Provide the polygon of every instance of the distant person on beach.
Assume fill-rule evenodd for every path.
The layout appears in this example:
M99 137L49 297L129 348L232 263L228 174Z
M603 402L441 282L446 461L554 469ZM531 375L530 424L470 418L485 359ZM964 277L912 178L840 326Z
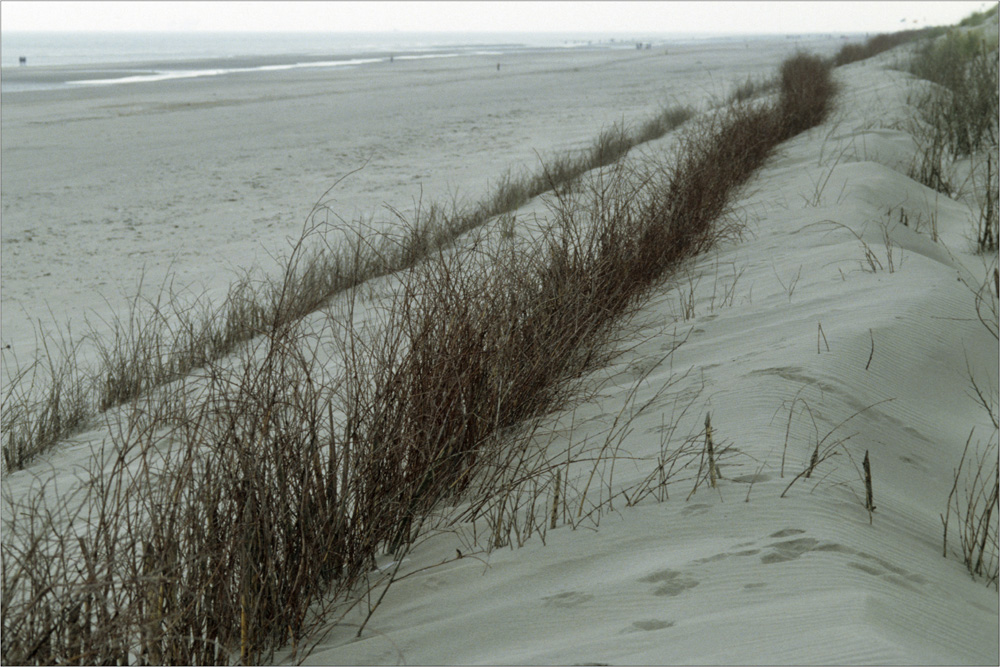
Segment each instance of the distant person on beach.
M497 71L500 71L500 63L497 63Z

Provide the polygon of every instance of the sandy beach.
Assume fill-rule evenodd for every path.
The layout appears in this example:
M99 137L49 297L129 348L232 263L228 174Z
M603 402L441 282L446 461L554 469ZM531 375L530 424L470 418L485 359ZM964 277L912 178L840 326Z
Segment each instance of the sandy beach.
M2 520L14 564L27 526L64 538L60 566L73 575L75 536L98 533L94 498L113 497L128 556L113 520L102 544L130 569L138 628L113 650L136 663L187 637L171 620L196 607L183 597L190 590L234 593L224 615L236 638L211 658L232 662L268 631L287 645L261 659L286 664L997 664L996 514L986 517L980 552L988 571L975 573L957 546L996 484L997 253L976 248L974 223L983 210L974 187L950 197L913 178L922 148L914 133L915 101L931 84L897 68L901 50L829 68L828 108L808 130L789 132L727 196L712 245L661 273L613 331L615 354L581 373L580 395L528 419L524 465L495 464L511 481L490 486L474 513L465 506L478 488L457 474L404 551L368 537L384 526L366 507L399 509L407 533L416 513L378 467L419 470L421 458L395 444L386 423L405 423L450 463L457 445L439 446L447 419L413 419L395 404L350 412L363 391L451 409L464 426L528 389L518 375L480 405L481 387L505 376L480 358L508 349L517 368L532 338L514 338L509 321L537 312L516 302L493 340L486 328L442 326L496 311L451 300L409 329L390 329L394 316L461 273L443 259L421 284L404 270L372 280L177 382L109 409L4 478ZM175 289L220 296L238 270L269 262L296 240L313 205L334 183L332 210L346 222L411 215L416 202L475 202L508 170L534 169L543 157L587 147L611 123L639 123L666 105L687 104L703 110L748 78L770 78L797 48L825 57L840 48L840 39L801 41L783 38L641 50L552 52L498 56L405 60L353 68L309 68L20 93L3 97L2 267L4 365L36 354L33 325L82 327L123 312L139 285L150 298L172 277ZM321 626L300 639L289 625L247 627L248 592L265 591L267 569L307 582L298 536L357 517L359 542L378 546ZM564 256L532 235L562 223L548 192L519 207L509 224L448 252L486 274L501 262L478 244L510 249L512 277L509 286L524 272L514 247L538 245L554 258L528 280L546 287ZM163 538L223 533L241 520L252 529L231 540L241 551L161 550L136 538L149 522ZM668 155L707 114L642 146L619 172L634 176L652 155ZM230 496L210 496L188 523L160 520L219 477L236 480ZM742 135L746 143L795 125L774 110ZM583 177L580 216L615 170L607 165ZM211 574L250 572L238 585L188 584L199 568ZM667 188L611 199L609 218L647 195L654 203ZM85 490L125 477L132 496L98 495ZM333 540L314 550L322 574L341 553ZM603 296L581 279L570 310ZM521 423L496 431L499 452L520 437ZM992 146L950 166L971 175ZM638 248L675 218L651 216ZM91 578L70 612L92 614ZM269 543L254 536L282 525L293 538ZM301 503L272 521L258 509ZM249 495L255 468L271 494ZM306 463L292 474L276 463L297 455ZM782 110L791 93L755 100ZM268 543L295 554L275 566ZM420 356L436 344L465 356ZM327 485L296 496L311 474ZM539 313L561 300L541 290ZM58 80L66 74L49 69L36 80ZM941 539L945 511L953 530ZM31 551L28 565L49 562Z
M136 293L142 276L144 294L155 294L171 275L176 288L219 295L238 270L257 263L270 267L268 253L281 253L298 234L313 204L335 181L360 168L332 191L335 212L348 223L359 217L391 220L386 205L408 214L417 202L477 201L506 170L537 169L540 157L587 147L600 131L616 122L638 123L669 103L702 106L748 76L770 76L779 61L798 46L827 54L840 44L834 39L803 42L782 38L744 43L710 43L647 50L575 51L504 55L498 72L496 55L407 60L359 67L308 68L116 85L76 85L65 89L13 93L3 97L2 266L3 340L23 363L35 353L34 326L71 326L74 336L84 332L84 317L98 329ZM22 68L3 71L10 81L77 80L121 76L120 69L80 68ZM206 68L220 63L185 63ZM167 64L147 63L151 71Z

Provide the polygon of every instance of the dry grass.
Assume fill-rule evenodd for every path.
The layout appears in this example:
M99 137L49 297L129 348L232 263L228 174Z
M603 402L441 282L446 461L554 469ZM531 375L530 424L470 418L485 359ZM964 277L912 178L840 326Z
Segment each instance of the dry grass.
M973 192L980 210L974 222L976 247L980 252L994 253L1000 244L998 228L996 170L999 132L998 125L1000 97L998 93L998 53L973 34L948 33L938 40L925 42L917 49L908 66L910 72L935 84L916 98L917 114L910 126L921 150L910 170L910 175L916 180L949 196L960 195L954 174L956 162L973 157Z
M628 492L615 492L613 476L632 413L620 412L602 444L546 454L533 437L547 414L580 399L586 372L606 362L641 300L685 259L740 231L719 223L734 192L750 178L776 144L823 117L830 93L829 72L818 60L801 54L782 68L782 95L776 104L723 109L693 124L666 161L616 162L583 181L580 194L554 193L552 223L537 243L491 243L484 230L449 248L443 241L469 221L429 207L392 235L358 233L347 252L323 244L327 209L318 205L278 280L257 285L247 279L226 304L241 326L211 325L203 335L196 319L183 320L196 344L247 339L228 359L196 354L202 370L141 394L108 418L113 442L97 455L78 493L4 498L2 657L7 663L244 663L268 661L283 646L303 656L316 632L366 604L369 619L398 575L404 556L428 531L479 518L489 524L489 548L518 543L556 523L597 517L618 496L632 504L648 494L666 494L666 480L701 457L702 448L690 441L673 454L665 447L649 480ZM355 289L334 309L305 318L344 283L385 274L366 323L357 323L363 292ZM146 347L137 363L151 365L164 340L149 332L146 322L173 321L154 301L150 319L121 329L123 345ZM601 161L622 149L614 132L594 148ZM389 551L397 561L391 570L376 569L377 558ZM129 366L135 357L111 355L114 367ZM590 464L590 473L571 477L569 467ZM695 486L716 466L694 472ZM712 454L717 462L727 449L717 444Z
M23 467L40 453L56 445L65 435L82 427L91 415L85 380L81 375L76 359L78 345L71 342L70 332L56 338L42 334L38 339L42 353L36 361L23 367L13 364L16 369L8 380L9 389L4 393L0 416L4 434L3 464L4 470L16 470Z
M931 38L942 33L944 29L932 27L923 29L903 31L886 34L879 34L867 39L863 44L853 43L845 44L832 59L832 63L835 67L867 59L901 45L920 39Z
M968 394L981 408L991 424L991 432L985 443L978 441L974 451L970 450L976 428L971 429L954 475L952 488L947 499L945 512L941 516L943 527L943 556L949 557L948 543L950 522L953 515L957 524L959 555L974 578L978 577L997 588L1000 577L1000 512L998 448L1000 441L1000 396L991 379L985 384L977 380L971 364L966 357L967 371L972 391ZM979 320L994 340L998 340L998 303L1000 299L1000 273L995 256L987 267L983 283L977 287L965 283L972 293ZM986 378L996 378L992 368Z
M989 442L970 456L970 445L972 441L974 430L970 433L957 468L954 472L954 483L947 500L945 513L941 515L943 527L943 556L948 557L949 522L953 514L958 526L958 546L961 558L972 576L982 578L986 583L997 587L1000 576L1000 543L998 539L998 523L1000 519L1000 470L998 466L997 438L995 429ZM964 470L967 461L970 465Z
M167 282L153 299L142 298L142 285L123 317L104 324L111 337L97 335L94 327L90 336L96 343L99 360L96 369L81 369L75 361L73 342L42 339L46 350L45 364L16 369L8 379L2 426L5 473L21 469L35 457L87 424L96 414L125 403L212 361L224 357L277 323L312 313L333 296L373 278L408 268L492 218L514 210L541 193L567 185L591 169L611 164L637 145L665 134L687 121L694 113L689 107L665 107L632 133L617 125L602 132L591 149L576 156L564 155L549 160L538 173L514 177L508 173L482 202L466 210L434 204L422 210L418 202L416 218L400 236L378 231L362 223L340 224L326 197L340 181L323 195L307 217L301 236L314 244L298 244L284 263L285 276L276 282L249 271L234 282L221 306L216 307L201 298L182 299ZM349 241L333 247L327 240L332 227L337 227Z

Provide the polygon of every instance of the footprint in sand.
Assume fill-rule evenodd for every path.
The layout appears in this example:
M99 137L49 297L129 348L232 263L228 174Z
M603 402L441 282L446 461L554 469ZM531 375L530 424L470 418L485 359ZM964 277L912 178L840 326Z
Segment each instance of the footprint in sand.
M698 564L706 564L724 560L730 557L741 557L752 556L760 553L760 550L751 548L742 550L717 554L713 556L697 559L691 562Z
M694 515L702 514L708 511L712 508L712 505L703 503L689 504L681 511L681 515L687 515L696 514Z
M772 476L762 473L757 474L752 474L739 476L731 478L731 482L751 484L760 482L762 483L770 480Z
M561 608L572 608L591 600L594 596L587 594L571 591L541 598L546 606L551 606Z
M864 552L852 552L867 562L849 562L848 566L884 579L904 588L912 590L918 590L916 585L924 584L928 581L923 576L912 573L883 559Z
M681 572L667 569L648 575L639 579L640 582L660 584L652 593L659 596L676 596L691 588L698 586L699 582Z
M803 533L806 531L799 529L789 528L781 530L769 535L770 538L781 538Z
M761 558L761 562L767 564L791 561L816 548L819 544L818 540L811 538L800 538L776 543L769 545L771 552L764 554Z
M674 626L674 622L664 620L652 619L650 620L642 620L633 622L630 626L622 630L622 633L630 633L640 631L652 631L664 629Z

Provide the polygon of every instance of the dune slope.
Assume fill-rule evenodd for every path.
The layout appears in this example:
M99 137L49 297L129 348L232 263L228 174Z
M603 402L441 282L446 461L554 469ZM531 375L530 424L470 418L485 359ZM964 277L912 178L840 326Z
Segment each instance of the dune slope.
M589 525L559 527L516 547L419 571L469 548L462 526L419 545L399 571L416 573L394 584L359 639L348 623L332 629L306 664L991 664L999 661L997 591L972 579L955 553L943 558L941 517L967 437L985 447L994 429L973 396L972 382L996 390L997 343L976 316L973 291L985 278L985 261L971 251L969 208L934 193L905 175L917 148L906 130L908 75L881 67L882 59L838 68L838 109L826 123L785 143L749 186L735 208L749 219L747 238L696 260L639 314L646 336L614 367L598 401L577 408L571 439L599 438L617 414L632 414L611 486L627 489L646 477L681 403L690 405L667 448L702 432L706 412L718 447L727 448L717 490L703 485L691 496L692 478L668 486L669 499L646 498L630 507L622 497ZM837 454L821 462L810 479L794 479L807 465L817 443ZM875 512L866 511L862 464L870 456ZM678 336L687 338L672 356L656 365ZM931 218L936 220L939 242L931 241Z

